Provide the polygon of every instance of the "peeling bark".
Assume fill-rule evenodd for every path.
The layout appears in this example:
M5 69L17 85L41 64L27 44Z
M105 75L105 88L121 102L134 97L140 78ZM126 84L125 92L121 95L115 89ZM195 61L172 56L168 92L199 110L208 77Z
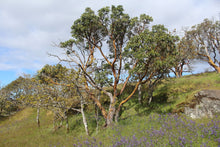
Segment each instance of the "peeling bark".
M106 121L106 125L108 126L112 124L113 123L113 119L115 114L115 109L116 111L115 106L115 99L111 94L110 99L110 103L108 115Z

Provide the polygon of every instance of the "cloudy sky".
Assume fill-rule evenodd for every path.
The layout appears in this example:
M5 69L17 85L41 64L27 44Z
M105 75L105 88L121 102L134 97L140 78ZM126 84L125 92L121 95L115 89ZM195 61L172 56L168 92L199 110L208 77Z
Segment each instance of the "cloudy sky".
M73 23L84 11L86 7L90 7L96 11L105 6L118 5L122 5L128 14L133 17L144 13L154 17L154 24L163 24L171 30L175 29L181 33L183 27L189 27L195 24L202 22L204 18L213 18L219 21L220 17L220 0L0 0L0 78L1 84L5 85L16 78L23 73L28 73L33 74L46 64L52 64L57 63L56 59L49 57L47 53L54 53L58 51L53 45L55 43L59 43L60 41L64 41L70 38L70 28Z

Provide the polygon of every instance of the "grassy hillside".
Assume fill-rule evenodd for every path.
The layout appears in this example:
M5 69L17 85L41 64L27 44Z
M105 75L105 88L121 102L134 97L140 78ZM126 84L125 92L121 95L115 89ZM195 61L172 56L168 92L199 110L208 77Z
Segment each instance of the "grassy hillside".
M203 89L220 89L220 75L213 73L202 73L204 74L186 76L178 79L173 78L163 82L155 89L153 101L150 105L147 105L147 99L145 99L142 105L134 103L137 101L136 96L123 107L124 111L121 116L119 123L107 128L102 127L103 120L100 120L100 126L97 134L96 129L96 124L93 112L87 112L87 117L91 136L89 137L85 135L82 119L80 114L72 116L69 121L70 125L70 132L67 134L64 126L55 132L53 130L53 113L50 111L42 110L40 115L41 127L37 129L36 116L36 109L30 108L26 108L10 117L0 117L0 146L29 146L33 147L38 146L87 146L174 146L216 146L220 145L220 115L217 115L213 118L206 118L193 120L181 114L183 110L183 107L191 103L194 97L194 94ZM143 89L143 98L147 97L147 93L144 93L145 89Z
M137 114L142 115L140 114L147 115L153 113L158 113L162 114L167 113L181 113L183 112L183 108L193 101L194 97L194 95L198 92L202 90L209 89L217 90L220 89L220 75L217 75L219 74L212 72L214 73L204 73L193 75L183 76L185 77L179 78L172 78L162 81L155 89L152 102L149 106L147 103L148 103L147 97L146 88L142 88L143 98L143 105L134 105L133 106L134 102L138 103L137 98L137 93L135 96L131 101L126 104L124 109L128 110L126 111L122 114L122 117L126 117L130 115L135 115Z

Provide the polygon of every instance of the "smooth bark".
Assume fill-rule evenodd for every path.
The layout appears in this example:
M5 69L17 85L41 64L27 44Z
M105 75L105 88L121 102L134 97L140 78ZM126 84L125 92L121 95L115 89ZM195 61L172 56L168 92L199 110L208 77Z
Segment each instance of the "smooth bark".
M40 104L38 104L37 111L37 115L36 119L38 127L40 127L40 117L39 119L40 115Z
M142 85L140 84L138 87L138 99L140 105L142 102L142 94L141 89Z
M76 85L77 91L77 92L80 96L80 101L81 109L81 113L83 118L83 122L85 129L87 135L89 135L88 125L87 122L86 117L84 111L84 100L83 96L79 90L79 89Z
M67 112L65 114L66 126L66 130L68 134L69 132L69 124Z

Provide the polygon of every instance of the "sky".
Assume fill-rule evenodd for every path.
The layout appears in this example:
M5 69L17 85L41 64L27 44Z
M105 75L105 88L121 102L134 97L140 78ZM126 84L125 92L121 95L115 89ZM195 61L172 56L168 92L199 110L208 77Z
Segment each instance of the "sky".
M71 27L73 23L84 11L86 7L89 7L96 11L105 6L118 5L123 5L125 12L129 14L132 17L138 16L144 13L153 17L154 21L153 24L163 24L170 30L176 29L177 33L182 34L183 29L202 22L206 18L218 20L220 19L220 0L0 0L0 81L1 85L6 85L24 73L34 74L46 64L54 64L59 63L57 59L48 56L48 53L59 53L59 49L54 46L62 41L70 39L71 35ZM199 65L195 71L202 71L209 67L203 63L199 63Z

